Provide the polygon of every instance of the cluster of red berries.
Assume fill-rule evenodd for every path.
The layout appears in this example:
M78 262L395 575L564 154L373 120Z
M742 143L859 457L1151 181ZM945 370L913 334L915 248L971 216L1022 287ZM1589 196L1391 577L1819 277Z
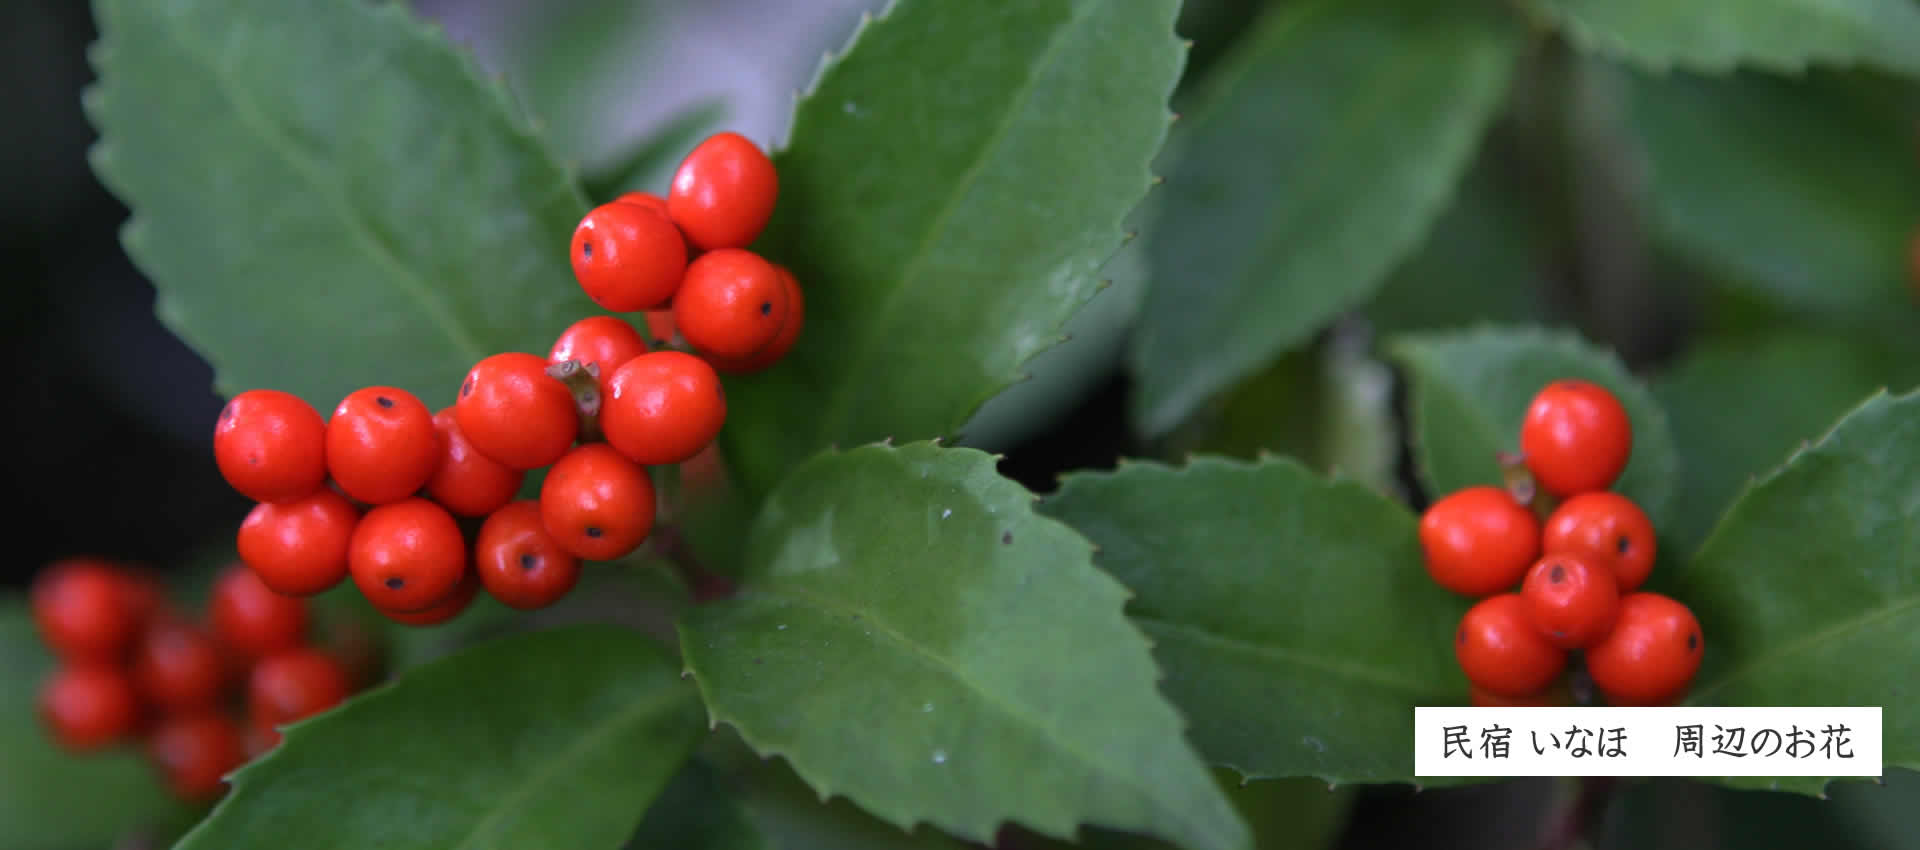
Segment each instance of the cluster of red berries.
M648 539L656 519L656 490L647 467L685 463L709 448L727 419L720 375L770 367L790 350L804 321L801 293L792 275L747 249L770 219L778 186L772 161L738 134L720 133L699 144L681 163L667 198L634 192L589 212L572 236L571 261L580 287L599 305L613 311L648 311L658 351L626 320L609 314L582 318L561 333L545 357L514 351L487 356L468 371L452 405L434 413L414 394L395 387L371 386L349 394L326 420L301 398L274 390L251 390L234 397L219 416L213 440L217 463L230 485L258 503L238 531L238 553L268 587L284 595L307 596L327 590L350 576L370 604L398 622L419 626L441 624L462 612L482 589L509 607L528 611L556 603L577 585L582 562L619 560ZM516 499L528 471L548 470L537 499Z
M1431 505L1420 521L1419 534L1428 575L1448 590L1480 599L1463 617L1455 636L1455 655L1471 686L1475 705L1564 705L1569 699L1564 677L1572 651L1580 651L1595 688L1613 705L1664 705L1683 696L1699 666L1704 648L1699 622L1686 606L1668 596L1638 590L1655 565L1656 535L1648 516L1629 498L1610 489L1627 465L1634 444L1629 414L1613 394L1594 383L1568 379L1549 383L1531 401L1522 424L1519 456L1504 456L1510 487L1476 486L1456 491Z
M52 564L38 575L30 592L31 611L41 637L61 664L40 686L39 716L62 747L76 753L97 751L130 740L139 740L170 788L183 799L200 802L220 795L225 774L278 744L281 727L329 709L347 699L359 683L347 664L310 641L311 622L305 600L275 594L242 565L233 565L215 581L204 623L171 606L152 577L102 559L78 558Z

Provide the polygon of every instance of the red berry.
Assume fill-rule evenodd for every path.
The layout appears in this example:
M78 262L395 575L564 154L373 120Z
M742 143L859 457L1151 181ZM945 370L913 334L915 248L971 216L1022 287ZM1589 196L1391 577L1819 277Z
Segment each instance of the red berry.
M558 364L572 360L587 364L597 364L600 384L603 390L612 373L629 360L647 352L649 348L639 332L626 321L614 316L592 316L581 320L567 328L556 341L548 356L548 363Z
M1620 602L1618 616L1612 630L1603 641L1585 650L1586 664L1595 684L1611 703L1618 705L1663 705L1683 695L1702 661L1704 646L1700 626L1692 612L1682 603L1657 593L1640 592L1627 595Z
M325 446L326 423L312 406L297 396L276 390L251 390L233 397L220 413L214 432L215 460L224 478L236 490L256 502L278 502L299 499L323 487L328 473Z
M236 564L227 568L216 581L212 590L209 610L215 635L222 643L244 655L261 656L299 645L305 641L310 618L306 599L275 592L244 564Z
M1644 582L1654 567L1657 546L1654 528L1646 514L1628 497L1609 491L1597 491L1577 495L1560 505L1547 520L1542 533L1544 550L1554 552L1576 552L1609 569L1617 579L1620 594L1632 593Z
M449 595L428 608L412 612L403 612L379 609L383 615L397 623L418 627L433 626L449 621L463 613L473 602L481 585L477 576L469 570Z
M1548 641L1564 649L1578 649L1590 646L1606 636L1619 610L1619 590L1611 572L1580 555L1560 553L1546 556L1533 566L1525 578L1521 593L1526 602L1529 620Z
M435 501L457 516L476 517L484 516L511 500L524 481L524 473L498 462L475 449L459 428L453 407L436 412L433 420L440 444L440 459L427 485L427 493Z
M368 387L351 393L337 406L326 430L327 465L334 481L348 496L370 505L381 505L412 497L425 486L439 460L438 441L429 409L412 393L393 387Z
M573 396L564 383L547 373L548 362L532 354L509 352L486 357L472 368L462 384L454 410L459 429L473 447L486 456L515 470L533 470L553 464L572 446L579 434L579 412Z
M1456 633L1455 652L1459 664L1472 685L1492 694L1515 696L1537 693L1548 688L1565 669L1567 653L1551 644L1528 622L1525 603L1518 593L1505 593L1485 598L1466 612Z
M372 509L358 524L350 544L350 572L360 591L378 609L403 612L420 611L438 604L454 591L466 572L466 550L462 534L451 515L439 505L423 499L412 499Z
M475 549L476 570L480 581L492 596L509 607L524 610L540 609L557 602L574 588L580 575L579 559L564 549L545 526L539 501L523 500L506 505L488 518L479 533ZM570 458L591 447L581 447ZM629 463L615 454L621 463Z
M668 216L645 204L614 202L593 209L581 220L572 238L571 251L572 265L579 285L595 303L611 312L631 312L661 307L674 297L688 264L686 239Z
M165 777L170 788L179 796L190 801L205 801L219 796L225 789L224 777L244 763L245 755L241 734L237 726L227 716L212 710L203 710L166 719L154 732L148 743L148 753Z
M788 319L791 295L777 267L751 252L741 249L721 249L702 255L687 268L685 280L673 301L673 320L676 328L689 345L703 354L727 360L749 359L774 343Z
M1520 433L1523 461L1542 490L1562 498L1610 488L1625 468L1632 452L1632 429L1627 411L1608 389L1590 382L1568 379L1551 382L1536 395L1527 409Z
M117 742L134 731L140 720L141 706L135 687L127 673L112 665L88 662L60 669L42 683L38 706L42 720L52 732L57 743L71 752L86 752L98 750Z
M77 558L51 564L36 577L30 592L30 606L42 639L55 654L67 660L108 662L122 660L140 629L137 587L124 573L107 562L96 558Z
M576 449L552 467L544 481L539 504L545 527L559 547L579 558L592 561L612 561L631 553L647 538L654 524L656 504L655 490L646 470L606 444L587 444Z
M1436 583L1449 590L1466 596L1483 597L1513 588L1541 552L1538 518L1503 489L1490 486L1476 486L1460 490L1431 505L1420 520L1419 534L1427 570Z
M615 199L614 203L628 203L635 204L652 209L663 215L668 215L668 209L666 199L654 193L637 191L624 193Z
M254 666L248 684L248 711L260 722L276 728L291 724L328 710L345 701L350 694L350 678L344 665L327 653L311 648L302 647L286 651L261 660Z
M1537 693L1515 696L1505 696L1489 692L1476 687L1470 689L1471 704L1477 707L1550 707L1571 705L1572 701L1569 690L1565 685L1565 680L1561 679L1559 684Z
M666 204L673 220L694 244L704 250L743 248L755 242L772 216L778 193L778 177L773 163L757 145L737 133L718 133L699 144L681 163L673 178Z
M140 693L150 703L171 713L217 706L227 683L230 670L226 656L212 635L184 621L163 619L152 624L143 635L134 656L133 675Z
M618 369L609 381L599 421L608 443L634 462L648 466L680 463L693 457L714 441L726 419L726 401L720 380L713 367L698 357L675 351L656 351L635 358Z
M673 315L671 309L646 311L647 332L652 339L663 346L672 343L678 334L673 322Z
M256 506L244 520L237 535L237 554L268 588L283 596L304 596L317 594L336 586L347 574L348 543L361 514L346 498L329 489L323 489L301 500L278 505L263 503Z
M773 341L756 353L741 359L710 358L718 371L731 374L743 374L757 372L771 367L785 357L797 340L804 324L805 306L803 294L795 278L785 267L776 266L789 301L787 317Z

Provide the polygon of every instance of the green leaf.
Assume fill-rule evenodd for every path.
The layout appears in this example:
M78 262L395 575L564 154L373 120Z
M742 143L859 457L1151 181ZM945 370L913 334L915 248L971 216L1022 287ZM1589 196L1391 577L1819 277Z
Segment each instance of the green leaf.
M1632 497L1658 527L1663 527L1672 502L1673 482L1682 469L1665 413L1643 385L1628 374L1616 356L1565 332L1484 327L1463 331L1407 335L1390 343L1390 355L1409 370L1413 448L1421 479L1433 499L1472 485L1503 483L1497 454L1519 449L1519 431L1527 405L1545 384L1562 377L1589 380L1610 389L1626 407L1633 429L1632 458L1613 489Z
M1677 447L1686 459L1685 474L1678 479L1672 515L1659 529L1662 548L1691 555L1745 483L1781 464L1800 443L1821 436L1837 419L1875 391L1888 385L1893 372L1883 354L1840 335L1777 329L1766 334L1705 340L1671 371L1654 379L1652 389L1670 416Z
M1332 782L1413 782L1412 708L1466 703L1466 683L1453 658L1449 639L1468 603L1436 586L1422 569L1415 520L1405 508L1353 481L1324 481L1293 460L1271 458L1254 463L1199 456L1184 467L1129 462L1115 472L1071 474L1041 508L1090 537L1099 548L1098 563L1136 593L1127 612L1154 642L1156 656L1168 673L1164 688L1193 722L1193 737L1206 758L1253 778L1312 776Z
M747 570L738 597L695 610L682 624L682 647L715 721L732 724L758 753L783 755L821 795L844 794L871 813L904 828L925 821L965 839L988 840L1005 820L1047 835L1070 838L1079 823L1155 833L1197 850L1248 847L1247 830L1183 738L1179 714L1154 690L1158 675L1145 640L1121 614L1127 590L1092 567L1088 542L1059 523L1032 514L1033 495L996 473L992 455L917 443L898 448L874 445L812 458L774 491L750 534Z
M1517 36L1501 17L1415 3L1318 1L1278 5L1210 75L1199 103L1181 122L1149 247L1153 275L1130 360L1137 381L1135 420L1150 437L1167 433L1212 396L1251 374L1372 294L1402 257L1413 250L1443 208L1503 95L1517 55Z
M767 372L728 381L729 425L722 435L728 458L757 500L790 468L826 446L952 436L988 398L1018 380L1022 364L1059 341L1062 325L1097 290L1097 269L1121 247L1123 220L1151 186L1149 167L1167 132L1169 96L1182 68L1183 52L1172 31L1176 0L1055 0L985 4L898 0L884 16L870 20L847 51L827 65L795 115L791 143L775 157L781 176L781 201L760 247L771 259L790 265L808 295L807 328L786 360Z
M1882 393L1848 414L1830 432L1742 494L1676 582L1672 596L1690 606L1700 621L1707 649L1687 701L1694 705L1761 706L1885 706L1882 759L1887 766L1920 768L1920 715L1900 708L1913 703L1915 679L1899 673L1920 666L1920 550L1912 545L1920 511L1920 394L1893 396ZM1733 777L1719 780L1732 787L1818 792L1830 781L1825 777Z
M1726 79L1688 77L1640 78L1630 87L1629 116L1642 141L1648 166L1647 189L1657 233L1670 250L1721 280L1791 309L1799 321L1811 318L1896 327L1904 335L1919 315L1909 297L1909 249L1920 214L1920 163L1913 130L1920 111L1862 75L1820 74L1798 80L1747 75ZM1899 0L1919 16L1920 4Z
M1920 72L1920 7L1909 0L1700 0L1674 4L1659 0L1527 0L1529 9L1566 33L1577 46L1661 72L1673 68L1721 73L1739 66L1796 73L1810 66L1866 65L1907 72Z
M358 696L341 707L290 727L280 747L234 774L232 792L180 845L181 850L248 846L266 834L284 849L383 846L418 848L618 848L633 833L648 803L679 767L701 734L697 693L675 673L672 660L654 641L637 631L594 625L552 630L489 642L402 674L394 683Z
M501 38L496 48L509 85L550 135L557 150L572 165L588 164L598 170L617 155L628 110L622 107L633 101L636 87L667 88L669 79L656 59L675 30L671 4L609 0L573 0L560 15L542 4L505 8L498 26L511 37Z
M751 761L729 765L729 776L737 781L741 804L775 850L966 850L970 847L925 824L909 832L866 813L842 796L824 799L805 784L784 761L753 756L744 743L740 743L730 726L715 729L714 740L733 740Z
M86 755L72 755L57 747L38 715L38 694L42 682L56 666L44 648L22 595L0 595L0 754L0 825L0 850L97 850L133 833L169 837L190 822L193 812L170 797L144 755L132 745Z
M659 847L677 850L764 850L769 846L727 781L712 768L698 761L690 761L666 786L648 809L638 829L626 846L632 850L654 850Z
M590 175L586 180L588 196L595 202L604 203L628 191L645 191L662 195L666 193L673 173L691 150L708 135L717 131L728 114L726 103L716 98L693 104L674 114L618 156L614 162Z
M597 310L573 282L565 254L571 231L586 209L579 191L496 85L483 82L473 62L396 4L295 0L97 0L102 38L91 53L101 81L87 96L88 111L103 138L91 156L96 173L134 213L122 236L129 253L157 287L160 319L214 365L219 392L270 387L296 393L325 411L352 389L371 384L399 386L434 406L449 403L460 378L475 361L502 350L543 352L567 323Z

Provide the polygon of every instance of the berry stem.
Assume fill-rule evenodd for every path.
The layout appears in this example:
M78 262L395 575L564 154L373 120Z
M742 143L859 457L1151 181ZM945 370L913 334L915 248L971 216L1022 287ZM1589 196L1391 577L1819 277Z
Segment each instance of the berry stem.
M598 416L602 403L602 395L599 382L600 368L598 363L584 363L578 360L570 360L549 366L547 374L565 384L575 399L580 424L578 440L582 443L597 442L604 438L598 422Z
M1537 847L1541 850L1572 850L1579 847L1598 847L1597 833L1618 782L1612 777L1563 778L1565 793L1561 795L1563 801L1546 820Z
M1501 467L1504 487L1520 505L1529 507L1543 522L1558 506L1558 502L1552 495L1542 491L1526 465L1524 455L1516 452L1500 451L1496 458Z

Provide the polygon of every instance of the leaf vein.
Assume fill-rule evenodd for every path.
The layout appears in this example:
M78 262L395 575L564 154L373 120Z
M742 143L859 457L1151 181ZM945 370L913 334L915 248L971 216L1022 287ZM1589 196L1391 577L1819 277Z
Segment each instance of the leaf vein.
M1291 648L1258 643L1236 636L1223 634L1196 626L1130 613L1129 618L1151 631L1170 635L1199 644L1330 674L1413 698L1416 704L1421 700L1437 698L1435 688L1367 668Z
M1748 655L1746 661L1723 674L1709 684L1695 688L1687 701L1698 706L1707 695L1722 690L1730 683L1744 678L1768 666L1778 657L1799 654L1844 636L1847 632L1888 620L1920 607L1920 596L1913 596L1891 605L1870 610L1858 616L1841 620L1797 640L1771 647L1764 647Z

